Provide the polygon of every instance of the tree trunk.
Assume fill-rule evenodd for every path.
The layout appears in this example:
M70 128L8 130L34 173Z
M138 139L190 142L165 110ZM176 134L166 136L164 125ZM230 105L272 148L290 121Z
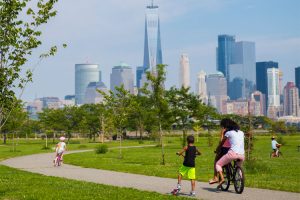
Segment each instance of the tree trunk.
M163 138L163 134L161 124L161 122L159 122L159 126L160 138L161 149L162 155L162 160L161 164L164 165L165 165L165 154L164 149Z
M119 159L122 159L122 129L120 129L119 132Z
M182 140L183 138L182 143L182 147L186 146L186 130L187 129L183 128L183 133Z

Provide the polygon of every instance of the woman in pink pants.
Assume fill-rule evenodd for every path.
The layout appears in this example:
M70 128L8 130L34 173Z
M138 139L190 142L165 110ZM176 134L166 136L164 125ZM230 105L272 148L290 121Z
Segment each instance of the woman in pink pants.
M227 164L234 160L240 159L239 160L238 165L241 166L243 161L244 161L244 134L243 132L239 130L239 126L233 121L231 119L228 125L227 130L231 130L226 132L223 139L220 143L216 151L220 151L219 150L223 145L228 138L231 147L230 148L227 154L226 154L219 159L216 164L216 170L218 173L220 177L219 187L223 182L224 184L224 178L222 170L222 167Z

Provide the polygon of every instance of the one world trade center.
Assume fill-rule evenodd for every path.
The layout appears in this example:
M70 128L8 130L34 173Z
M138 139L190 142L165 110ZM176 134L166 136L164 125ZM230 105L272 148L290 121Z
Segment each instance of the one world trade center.
M152 5L150 5L146 7L145 25L145 30L144 51L144 55L143 66L137 68L137 83L138 87L141 85L140 82L142 78L142 74L146 71L150 70L155 72L156 70L156 65L161 64L163 63L162 58L161 40L160 33L160 21L158 12L159 6L153 4L153 0L151 4Z

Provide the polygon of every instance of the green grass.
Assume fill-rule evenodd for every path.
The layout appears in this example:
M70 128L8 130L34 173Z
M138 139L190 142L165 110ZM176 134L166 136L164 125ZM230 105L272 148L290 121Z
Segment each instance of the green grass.
M18 140L16 138L14 143L18 145L13 145L12 140L8 140L6 145L0 144L0 161L8 158L20 156L33 154L40 153L54 152L54 150L55 146L58 141L57 139L53 144L52 140L48 140L48 147L50 147L50 149L43 149L44 146L45 148L45 140L37 139L38 140L33 139L25 140L26 139L22 139ZM76 150L93 149L101 143L91 143L87 140L79 139L81 140L72 139L70 144L67 145L68 150ZM133 146L144 145L155 144L151 141L145 141L144 144L139 144L139 142L135 140L125 140L122 145L125 146ZM105 143L108 147L114 147L119 145L119 141L111 141L113 142L109 142Z
M161 159L160 160L161 150L159 147L150 147L139 149L123 149L123 159L119 159L119 151L116 149L111 150L107 153L101 155L90 152L67 155L64 158L65 162L68 163L85 167L102 169L141 174L163 177L176 178L178 169L182 163L182 158L174 155L180 148L181 142L179 138L167 138L165 140L167 145L165 149L166 166L160 165ZM298 152L296 147L300 144L300 136L283 136L287 144L281 148L284 158L269 158L269 154L271 150L271 143L270 136L257 136L255 142L252 156L256 160L244 165L246 176L246 186L251 187L264 188L287 191L300 192L300 167L300 152ZM196 171L198 180L207 182L213 176L213 163L214 155L213 151L218 141L216 137L214 147L207 147L207 138L200 137L198 143L196 143L203 155L196 159Z
M174 196L162 195L157 193L141 191L133 189L123 188L91 183L71 180L61 178L51 177L25 172L0 165L0 199L12 200L19 199L28 199L32 200L41 199L45 200L60 199L73 199L88 200L99 199L103 200L120 199L166 199L174 199ZM179 197L175 199L189 199L185 198Z

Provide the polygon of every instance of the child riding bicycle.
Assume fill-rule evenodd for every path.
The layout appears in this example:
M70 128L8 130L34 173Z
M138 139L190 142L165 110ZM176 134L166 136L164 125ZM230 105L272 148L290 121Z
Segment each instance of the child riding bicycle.
M274 152L276 157L279 157L279 149L282 145L283 144L279 144L275 139L275 136L272 136L271 140L273 141L271 143L273 151Z
M56 154L54 155L56 155L54 161L53 160L55 166L55 164L59 155L61 157L61 161L63 161L63 154L66 150L67 149L66 144L64 141L65 141L65 136L64 138L63 136L59 138L60 142L56 145L56 149L55 150Z

